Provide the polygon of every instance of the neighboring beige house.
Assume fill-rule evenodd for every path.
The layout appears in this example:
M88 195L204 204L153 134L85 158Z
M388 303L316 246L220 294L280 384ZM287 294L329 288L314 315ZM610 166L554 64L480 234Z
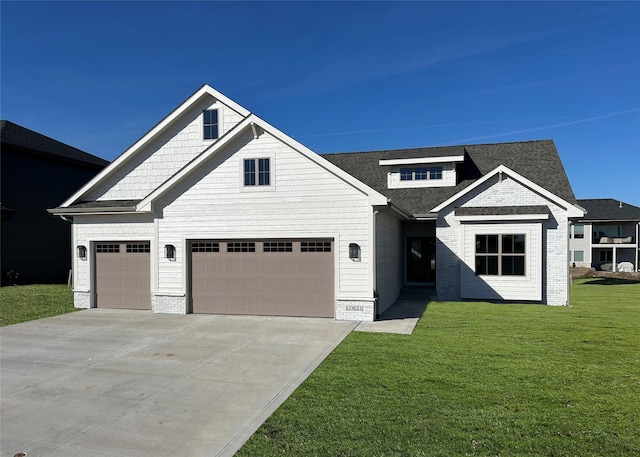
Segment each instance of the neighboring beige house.
M209 313L313 316L355 320L372 320L395 302L401 289L407 285L435 287L440 300L476 299L525 301L555 305L568 304L568 270L567 263L569 219L583 217L552 140L539 141L318 155L209 86L204 85L85 186L51 212L71 221L74 247L74 291L76 307L115 307L148 309L161 313Z
M577 202L585 211L585 215L573 223L571 227L570 251L569 262L571 266L582 267L590 267L597 270L616 271L640 271L639 253L640 246L638 242L640 227L640 208L614 199L582 199Z

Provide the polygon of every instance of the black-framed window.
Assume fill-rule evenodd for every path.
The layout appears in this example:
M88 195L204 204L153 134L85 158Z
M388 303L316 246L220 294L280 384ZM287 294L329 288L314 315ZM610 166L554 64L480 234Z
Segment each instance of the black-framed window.
M214 109L209 110L205 110L203 113L203 137L205 140L212 139L217 139L219 134L218 131L218 110Z
M126 252L129 253L150 253L150 244L148 243L132 243L126 245Z
M400 169L400 180L403 181L426 180L433 180L442 179L443 167L439 166L435 167L425 167L403 168Z
M256 159L244 159L244 186L269 186L271 183L270 174L271 170L269 158L260 158Z
M475 271L477 275L510 276L525 276L526 247L526 238L524 234L477 234L475 240Z
M263 252L292 252L293 248L293 242L263 242Z

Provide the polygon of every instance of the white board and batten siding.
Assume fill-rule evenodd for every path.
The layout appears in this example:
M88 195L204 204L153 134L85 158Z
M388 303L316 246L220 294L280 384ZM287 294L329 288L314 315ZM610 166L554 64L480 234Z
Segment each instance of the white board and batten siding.
M178 247L176 261L160 258L158 265L158 295L186 296L188 277L186 272L189 261L188 247L191 240L218 239L248 240L329 238L334 240L335 282L335 300L363 300L373 305L373 286L370 273L370 239L372 212L367 196L344 181L267 133L255 138L248 132L223 151L203 164L200 169L156 202L158 245L172 244ZM269 157L271 161L271 186L243 187L243 160ZM358 262L349 258L349 243L358 243L361 247L361 258Z
M86 197L89 200L121 200L140 199L144 198L200 153L216 141L203 139L203 120L202 111L209 109L218 109L219 138L242 120L242 116L231 108L209 97L190 108L176 121L174 126L153 140L137 153L117 170L112 177Z

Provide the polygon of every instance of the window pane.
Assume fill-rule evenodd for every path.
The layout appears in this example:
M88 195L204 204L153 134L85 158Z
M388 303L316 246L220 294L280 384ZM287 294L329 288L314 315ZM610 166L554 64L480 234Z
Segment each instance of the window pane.
M259 169L259 185L270 185L270 158L258 159L259 165L258 163Z
M485 235L476 235L476 253L486 253L487 251L487 236Z
M477 275L485 275L486 273L486 256L476 256L476 260L475 262L476 264L475 271Z
M521 276L524 275L524 256L502 256L502 275L517 275Z
M412 180L412 169L410 168L404 168L400 169L400 177L401 181L405 181Z
M431 167L429 171L429 179L442 179L442 174L443 168L441 167Z
M578 261L580 262L584 261L584 251L580 250L576 250L575 252L574 250L574 261Z
M425 180L428 178L427 173L428 173L427 168L417 168L414 170L415 174L415 180Z
M218 114L217 110L205 110L203 113L203 121L204 139L218 139Z
M255 185L255 160L251 159L244 159L244 186L251 186Z
M498 235L487 235L487 252L490 253L498 253Z
M492 275L498 275L498 257L496 256L487 256L487 273L485 274Z
M502 252L505 253L512 253L514 252L513 247L513 235L503 235L502 238Z
M513 252L516 253L520 253L524 254L525 252L525 236L526 235L523 234L519 235L513 235L514 241L514 248Z
M585 238L584 237L584 225L582 224L576 224L574 227L574 238L579 239Z

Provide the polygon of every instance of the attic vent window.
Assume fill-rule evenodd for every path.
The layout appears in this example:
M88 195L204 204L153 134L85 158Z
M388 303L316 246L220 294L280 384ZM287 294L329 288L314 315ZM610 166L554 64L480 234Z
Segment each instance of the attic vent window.
M211 110L205 110L203 113L203 128L204 132L203 137L205 140L214 139L218 139L218 112L215 108Z
M431 180L442 179L443 167L417 167L413 168L400 168L400 180L403 181Z

